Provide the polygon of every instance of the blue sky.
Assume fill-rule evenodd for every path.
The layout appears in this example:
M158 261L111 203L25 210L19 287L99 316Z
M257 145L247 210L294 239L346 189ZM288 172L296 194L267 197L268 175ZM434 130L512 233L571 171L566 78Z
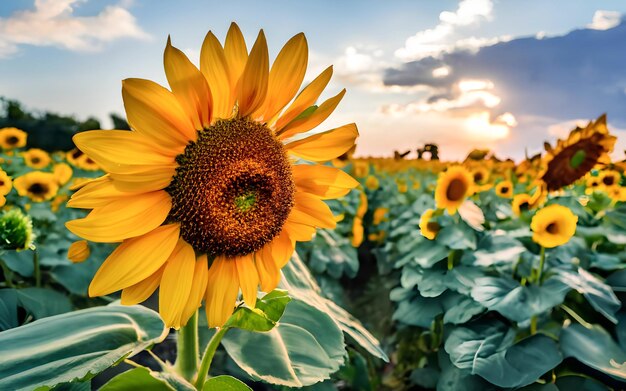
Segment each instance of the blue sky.
M363 155L391 155L394 150L414 149L431 140L440 144L443 158L462 158L472 147L491 148L501 156L523 157L525 148L531 153L539 151L544 141L563 135L580 120L588 120L607 110L610 124L620 138L626 139L626 99L626 24L620 25L622 14L626 13L626 1L526 1L483 0L443 1L251 1L62 0L7 0L0 2L0 95L21 100L27 107L74 114L81 118L91 114L104 120L110 112L122 113L121 80L128 77L147 78L165 84L161 58L167 35L196 62L202 40L209 29L222 40L232 20L238 23L250 45L261 27L265 32L273 55L292 36L302 31L307 35L310 51L309 80L331 63L335 65L335 76L326 94L331 96L344 87L349 90L341 105L323 128L356 121L361 133L357 153ZM623 141L614 157L622 159Z

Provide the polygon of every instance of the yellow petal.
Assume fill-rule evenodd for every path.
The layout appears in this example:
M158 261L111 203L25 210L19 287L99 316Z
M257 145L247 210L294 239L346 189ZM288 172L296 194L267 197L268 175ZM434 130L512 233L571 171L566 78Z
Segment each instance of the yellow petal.
M65 226L73 233L88 240L95 242L115 242L145 234L158 227L164 222L171 208L171 197L163 190L154 192L130 196L113 201L102 207L96 208L84 218L68 221Z
M296 187L300 191L313 194L323 199L329 199L342 197L358 186L359 182L343 171L333 167L318 165L306 165L301 164L292 166L292 170Z
M109 176L110 175L106 174L104 175L99 177L93 178L75 178L70 187L69 186L69 190L75 191L79 190L87 185L95 182L99 182L103 181L108 180Z
M284 229L271 243L271 253L275 263L279 269L285 266L291 258L295 250L295 243L291 239L288 234Z
M231 261L235 263L243 298L245 302L249 307L254 308L256 304L257 294L257 288L259 283L257 270L253 261L253 254L249 254L247 255L233 258Z
M264 292L270 292L276 288L280 280L280 271L273 259L271 251L271 244L267 244L264 248L258 251L255 255L255 262L258 274L261 290Z
M208 275L206 306L207 319L209 327L221 327L233 313L239 290L239 282L235 262L222 256L217 256L213 262L209 270Z
M308 61L308 47L306 39L303 33L300 33L290 39L281 50L277 56L270 70L269 77L267 97L265 103L252 117L261 116L262 119L269 119L273 117L289 103L298 91L305 75Z
M248 57L247 47L242 33L238 26L234 23L231 24L227 34L224 47L224 55L226 60L230 84L230 94L232 98L232 102L234 102L237 86L246 64Z
M350 124L321 133L316 134L306 138L292 142L286 145L287 151L301 158L312 161L326 161L331 160L341 155L347 151L353 146L358 135L358 131L355 124Z
M130 131L108 130L93 130L79 133L73 136L74 143L86 154L106 171L113 173L124 173L132 170L136 170L137 166L154 166L170 164L174 161L173 157L178 153L173 153L168 156L160 153L155 145L146 138L135 132Z
M316 197L307 193L296 192L295 197L295 204L287 219L292 222L309 225L321 228L335 228L336 222L332 213L328 205Z
M263 104L266 98L268 86L269 70L269 55L266 40L263 31L261 30L253 47L237 86L237 98L239 109L239 117L245 117L251 114Z
M150 138L165 149L173 149L178 150L186 145L188 141L197 139L197 132L191 120L183 109L173 93L158 84L148 80L132 78L123 81L122 88L122 94L129 123L132 129Z
M287 125L277 133L280 139L285 139L294 135L308 131L314 128L320 124L330 116L337 106L345 94L346 90L344 88L339 94L323 102L312 114L301 119L296 119Z
M298 116L305 110L314 104L317 100L330 80L333 72L332 66L325 70L308 85L301 92L292 103L278 119L274 127L278 132Z
M68 256L67 254L68 259L74 263L79 263L84 261L88 258L90 254L90 250L88 244L86 240L80 240L71 244L68 250Z
M159 298L159 311L167 327L178 329L183 325L182 318L192 287L195 262L195 254L193 248L181 238L180 239L166 262L160 285Z
M141 281L122 290L121 299L121 303L124 305L133 305L138 304L148 299L157 289L161 281L161 277L163 273L164 265L153 274Z
M205 38L201 49L200 58L200 69L207 81L211 91L213 106L213 118L227 118L231 116L234 104L234 95L231 96L231 89L229 77L228 68L224 51L220 43L213 33L209 31Z
M287 233L289 237L293 240L300 241L310 241L316 233L316 229L310 225L302 224L287 219L283 227L283 231Z
M68 207L90 209L103 206L114 200L131 195L132 193L125 192L116 187L113 180L108 175L103 179L96 181L91 181L73 194L67 204Z
M138 283L152 275L164 264L176 245L180 232L180 224L170 224L158 228L140 237L126 240L115 249L104 262L96 273L89 287L89 293L90 297L106 295Z
M167 79L173 93L180 103L183 109L191 120L196 130L201 130L210 126L211 120L211 115L212 97L206 80L202 73L195 67L183 52L172 46L169 36L164 55L164 66Z
M182 316L182 323L186 324L191 317L200 306L206 291L208 276L208 264L206 255L201 255L196 259L191 290Z
M176 172L177 164L172 164L157 166L136 166L133 170L129 170L122 174L111 173L110 176L114 181L115 185L119 190L131 193L136 193L147 192L164 189L170 184L172 178Z

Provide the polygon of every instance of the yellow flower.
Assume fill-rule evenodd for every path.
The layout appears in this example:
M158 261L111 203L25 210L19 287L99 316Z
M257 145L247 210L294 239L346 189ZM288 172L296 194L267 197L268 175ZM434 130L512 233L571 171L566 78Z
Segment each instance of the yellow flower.
M369 165L367 161L355 161L353 164L353 175L358 178L363 178L369 174Z
M77 167L86 171L95 171L100 170L100 166L93 160L89 156L85 155L82 151L77 148L74 148L66 153L65 157L68 162L76 167Z
M87 183L71 197L68 206L94 210L85 218L67 222L68 230L83 238L95 242L122 242L99 268L89 287L89 296L103 296L122 289L123 304L134 304L145 300L160 286L159 310L166 324L176 328L184 325L205 299L209 327L222 326L233 312L240 288L245 304L255 307L258 285L265 292L273 291L280 279L280 269L290 260L296 241L310 241L317 228L334 228L337 222L324 200L341 197L358 185L357 181L337 168L318 164L336 158L352 148L358 133L355 123L303 137L330 115L344 95L345 90L311 109L331 78L332 68L328 68L297 94L305 75L308 58L307 42L303 34L295 35L281 50L271 68L265 34L261 31L249 54L241 30L232 23L223 48L211 31L207 34L201 49L199 69L168 41L164 56L165 74L172 91L145 79L128 79L123 82L122 93L131 131L100 130L77 133L73 139L78 148L109 174ZM299 158L316 164L299 164Z
M406 193L408 190L408 186L406 182L402 180L398 180L397 183L398 192L401 193Z
M613 200L621 202L626 202L626 187L618 186L613 186L606 190L608 194Z
M437 222L433 220L433 216L436 210L431 209L427 209L421 216L419 225L420 229L420 233L425 237L430 240L434 240L438 233L441 227Z
M386 208L380 207L374 210L373 217L373 225L377 225L383 222L383 221L387 221L386 215L390 209Z
M438 208L446 209L449 214L455 214L468 196L471 195L473 187L473 181L471 173L465 168L461 166L452 166L445 172L441 174L437 182L435 193L435 201Z
M362 219L365 215L367 213L368 207L368 202L367 197L364 191L359 192L359 205L356 211L356 216Z
M487 169L483 166L479 166L472 169L472 174L474 182L477 185L483 185L487 183L489 179L490 173L488 169Z
M601 173L599 177L601 184L606 188L614 187L615 186L619 186L621 175L618 171L612 170L606 170Z
M50 164L51 160L49 155L46 151L37 148L33 148L21 153L26 165L33 168L38 169L44 168Z
M68 259L74 263L80 263L86 260L90 256L90 251L88 243L86 240L80 240L71 244L68 250Z
M1 170L0 171L0 195L4 196L8 194L11 190L13 186L11 178L5 171Z
M56 213L60 208L61 205L65 203L68 199L68 196L65 194L57 194L52 200L50 204L50 207L52 211Z
M570 209L561 205L553 204L538 211L533 217L531 223L531 228L533 232L533 241L545 248L553 248L567 243L575 233L578 217L572 213Z
M586 186L585 193L587 194L591 194L596 190L597 190L602 187L601 186L601 181L599 176L588 176L586 182Z
M73 172L72 168L66 163L58 163L53 166L53 172L57 180L60 185L64 185L71 179Z
M364 229L362 219L356 216L353 222L352 233L352 237L351 242L352 246L356 248L360 246L363 241L364 237Z
M495 190L496 194L501 197L506 198L511 198L513 194L513 184L510 180L506 180L501 182L500 182L496 185Z
M372 175L369 175L366 180L365 184L366 188L373 191L374 190L378 189L380 185L378 178Z
M35 202L42 202L50 199L56 195L58 190L58 184L54 175L55 174L38 171L33 171L15 179L13 184L20 196L26 196Z
M12 127L8 127L0 129L0 147L6 150L24 147L26 144L27 137L27 133L19 129Z

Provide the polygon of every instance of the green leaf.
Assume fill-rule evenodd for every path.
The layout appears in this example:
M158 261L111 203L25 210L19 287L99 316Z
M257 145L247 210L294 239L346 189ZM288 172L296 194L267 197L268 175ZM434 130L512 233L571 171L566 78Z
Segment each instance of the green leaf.
M441 298L426 298L418 296L409 301L402 301L393 315L392 319L408 325L412 325L427 328L429 328L435 317L443 312L442 302Z
M39 319L68 312L72 310L72 305L68 297L59 292L55 291L51 289L31 287L31 288L18 289L17 292L18 300L21 306L31 313L35 319Z
M557 377L555 383L559 390L565 391L572 390L595 391L609 391L610 388L596 380L588 377L584 375L574 374L568 374L566 375Z
M270 332L258 333L237 329L229 330L222 342L230 357L245 371L252 376L274 384L295 387L310 385L326 379L340 368L344 361L345 349L342 332L328 315L297 299L289 303L281 320Z
M230 376L223 375L221 376L213 377L206 381L203 386L202 391L251 391L252 389L244 383L239 380L235 378Z
M436 263L447 257L449 250L444 246L436 241L431 241L424 238L420 244L413 255L414 261L420 266L424 268L430 268Z
M476 235L474 230L466 224L462 223L456 223L456 224L443 227L437 235L436 240L437 242L446 246L450 249L461 250L471 249L472 250L476 249Z
M443 321L445 323L460 324L468 322L472 317L485 311L485 308L471 298L455 294L449 294L444 297L443 306L445 310Z
M34 269L33 257L34 253L32 250L25 250L23 251L8 251L3 254L2 259L5 263L9 269L25 277L29 277L33 275Z
M487 267L495 265L512 264L516 262L521 254L526 251L524 246L519 241L512 237L505 235L497 235L487 234L480 240L477 251L473 251L474 265Z
M573 324L561 330L560 339L561 349L565 357L572 357L586 365L613 377L621 379L626 379L626 367L620 364L626 363L626 352L616 343L608 332L598 325L594 325L592 329L588 329L578 324ZM612 362L617 365L612 365Z
M18 326L17 309L18 303L17 294L15 289L2 289L0 292L0 331L6 330Z
M278 289L277 289L263 296L261 299L257 300L256 307L264 312L268 319L272 320L274 322L278 322L282 316L285 310L286 306L291 300L287 291Z
M284 313L285 307L291 299L285 290L276 290L257 300L256 308L239 307L227 321L225 327L242 329L250 331L264 332L272 329Z
M175 389L165 382L154 377L149 369L141 367L142 368L135 368L120 374L110 380L99 389L99 391L132 391L136 390L149 391L172 391Z
M157 313L142 306L129 306L112 305L104 307L97 307L45 318L26 325L8 330L0 333L0 384L0 389L21 390L30 390L40 387L52 387L58 384L72 381L88 379L108 368L127 356L131 356L151 345L164 339L168 331Z
M476 284L472 290L472 298L490 310L496 311L511 320L517 322L522 322L528 320L534 315L540 314L563 302L565 296L570 289L568 286L554 278L546 280L543 285L537 285L521 286L519 282L508 277L484 277L476 280Z

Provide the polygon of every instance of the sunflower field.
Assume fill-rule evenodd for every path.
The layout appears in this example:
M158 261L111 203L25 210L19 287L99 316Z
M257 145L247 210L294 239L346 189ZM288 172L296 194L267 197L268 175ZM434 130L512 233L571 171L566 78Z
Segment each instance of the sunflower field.
M285 390L295 388L315 390L609 390L626 388L626 264L626 163L610 160L617 138L609 132L604 114L543 151L520 162L496 159L489 151L474 150L463 162L439 161L436 145L427 145L418 159L353 157L359 131L354 123L331 129L317 129L339 104L346 90L318 103L332 75L331 66L301 89L308 60L307 40L301 33L288 40L271 65L263 30L249 51L237 24L232 24L223 45L210 31L204 40L198 68L168 40L163 58L169 89L145 79L125 79L122 94L130 130L88 130L74 134L75 149L54 152L30 147L32 135L15 127L0 128L0 236L0 390Z

